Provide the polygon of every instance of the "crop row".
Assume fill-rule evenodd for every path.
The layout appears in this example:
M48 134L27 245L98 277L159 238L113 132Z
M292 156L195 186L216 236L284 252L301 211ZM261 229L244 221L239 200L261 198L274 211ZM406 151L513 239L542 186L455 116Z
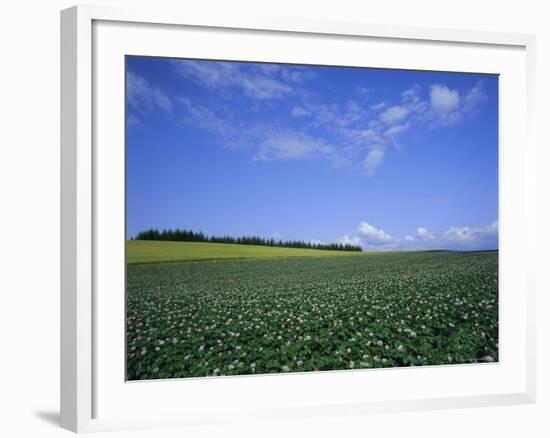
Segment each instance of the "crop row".
M498 360L498 253L469 253L427 252L423 253L369 255L354 257L303 258L270 260L211 261L128 266L127 315L127 375L129 380L266 373L487 362Z

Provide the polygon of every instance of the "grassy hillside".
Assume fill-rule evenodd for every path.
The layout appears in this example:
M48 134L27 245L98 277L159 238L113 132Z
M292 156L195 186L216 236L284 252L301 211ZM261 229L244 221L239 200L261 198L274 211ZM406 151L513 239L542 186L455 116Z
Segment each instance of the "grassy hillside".
M127 241L127 260L129 264L142 263L169 262L199 260L232 259L264 259L298 257L359 256L365 253L357 252L291 248L247 245L192 242L134 241Z

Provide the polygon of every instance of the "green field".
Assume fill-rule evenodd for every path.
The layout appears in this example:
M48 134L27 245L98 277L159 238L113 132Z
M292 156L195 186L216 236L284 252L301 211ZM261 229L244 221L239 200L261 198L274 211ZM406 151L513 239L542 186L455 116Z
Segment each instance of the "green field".
M128 246L129 265L127 271L127 376L129 380L347 369L490 362L498 360L498 252L461 253L457 252L419 252L365 255L341 252L256 247L216 244L175 244L130 242ZM211 259L213 250L221 260L188 261L180 263L157 263L197 258ZM293 253L314 254L320 257L290 257L283 255Z
M128 264L143 263L168 262L199 260L234 259L265 259L299 257L325 257L348 256L358 256L366 254L361 252L292 248L248 245L194 242L133 241L127 241L127 260Z

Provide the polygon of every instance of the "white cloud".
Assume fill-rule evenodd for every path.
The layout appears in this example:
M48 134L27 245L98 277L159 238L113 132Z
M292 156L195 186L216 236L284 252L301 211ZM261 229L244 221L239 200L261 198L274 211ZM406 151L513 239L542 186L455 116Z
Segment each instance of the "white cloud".
M431 108L437 113L446 115L457 109L459 105L460 101L460 97L458 91L449 89L447 86L437 84L432 86L430 92L430 96Z
M480 80L470 89L466 91L461 95L458 90L451 89L444 85L436 84L431 86L430 97L430 110L426 114L425 119L434 125L445 126L450 126L459 122L469 114L475 114L480 106L487 98L482 80Z
M212 88L234 86L239 84L241 80L238 64L227 62L197 61L184 60L176 60L172 62L177 72L182 76L208 87Z
M471 89L468 92L464 98L464 108L463 108L465 112L469 112L473 111L483 102L487 99L487 96L482 81L478 81L478 83Z
M369 129L357 131L357 135L362 139L369 141L376 142L381 142L382 140L380 136L379 135L378 130L371 128L369 128Z
M365 221L361 221L358 227L358 232L361 236L366 244L377 245L381 245L389 243L395 240L382 229L378 229L372 225Z
M418 227L417 230L417 236L422 239L433 238L433 237L429 232L427 228L423 227Z
M384 122L388 124L392 124L400 121L404 119L408 115L410 111L406 107L397 105L389 108L384 111L380 115L380 119Z
M371 105L370 108L373 111L379 111L386 107L386 102L379 102L379 103Z
M275 74L275 73L280 71L282 67L278 64L258 64L258 67L261 72L268 74Z
M248 66L248 68L242 68L239 64L228 62L198 61L182 60L173 62L176 70L179 74L204 86L210 88L237 88L242 90L248 96L257 99L269 99L280 98L290 93L293 89L290 85L273 77L273 73L280 70L270 68L269 66L264 65L257 67Z
M300 84L304 82L309 79L313 78L316 76L313 70L303 67L285 67L280 70L281 76L284 80L290 82Z
M470 240L474 237L472 229L468 227L451 227L444 233L445 237L452 240L456 240L461 241Z
M384 132L384 136L389 137L394 136L409 129L410 127L410 123L406 123L406 124L397 125L393 126Z
M364 162L364 166L366 170L368 175L373 175L384 159L385 153L382 149L376 148L368 152L367 156Z
M172 110L172 101L162 90L149 84L149 82L143 77L128 71L126 79L126 87L128 102L134 109L143 112L148 112L158 109L168 113Z
M292 91L291 87L274 79L260 76L244 76L241 80L240 84L247 95L259 99L266 99L279 98Z
M141 120L138 117L134 116L136 115L128 114L126 118L127 123L129 126L141 124Z
M410 88L406 90L401 93L402 101L405 103L415 103L419 101L420 99L420 92L421 88L420 85L416 84Z
M473 251L481 250L498 249L498 220L488 226L479 228L466 226L460 227L451 226L443 234L431 233L424 227L417 227L416 236L406 235L402 238L394 238L381 229L377 228L365 221L361 221L358 227L357 236L344 235L339 241L361 245L364 249L372 251L419 250L433 250L437 249L446 250Z
M294 117L304 117L310 115L311 113L303 108L299 106L296 106L292 108L291 115Z
M395 248L406 250L428 250L433 249L462 250L466 251L471 250L498 249L498 220L490 225L482 228L466 226L451 226L444 232L440 234L434 233L430 233L425 227L417 228L417 238L403 238L396 243Z
M345 245L347 244L352 245L362 246L362 242L360 238L356 236L352 237L348 235L343 235L337 242Z
M324 158L337 165L355 163L364 167L366 175L374 175L395 148L403 148L398 142L406 138L400 134L423 125L448 126L457 123L468 113L473 112L485 98L482 81L465 91L463 97L456 91L443 84L433 84L428 93L415 84L399 93L392 105L389 100L380 101L369 106L364 104L366 95L374 90L358 86L355 96L342 103L334 103L298 85L310 77L306 68L265 64L256 65L226 62L196 61L174 61L175 70L183 76L214 90L219 95L234 99L236 91L255 100L251 108L273 108L285 105L286 114L301 120L299 124L285 130L281 120L266 121L258 118L256 122L244 121L229 100L218 100L216 107L188 105L186 118L197 126L214 132L227 143L247 145L253 152L254 159L262 161L319 158ZM272 99L285 98L276 102L264 102Z
M461 227L451 226L444 234L444 238L450 241L461 243L468 242L477 242L496 239L498 236L498 221L496 221L489 226L482 228L474 228L466 226Z
M265 140L259 146L254 159L260 161L283 160L296 160L314 158L321 158L326 159L337 165L344 164L345 158L340 157L335 148L323 140L300 133L290 132L274 132L269 134Z
M361 95L366 96L367 96L374 91L374 89L362 86L358 86L356 89L356 92Z
M226 137L231 134L235 133L235 128L234 124L215 113L212 109L196 104L187 98L178 98L178 102L182 104L184 108L184 121L189 124L203 128L222 136Z

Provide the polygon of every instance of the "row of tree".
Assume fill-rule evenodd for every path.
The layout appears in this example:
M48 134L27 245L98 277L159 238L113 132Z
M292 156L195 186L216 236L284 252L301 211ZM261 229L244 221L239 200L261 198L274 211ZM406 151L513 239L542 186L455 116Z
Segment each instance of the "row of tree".
M361 246L357 245L338 243L330 243L310 242L299 240L294 240L284 241L279 239L269 238L264 238L257 236L244 236L240 237L224 236L209 236L201 232L195 232L191 230L170 229L160 230L152 228L148 230L139 232L132 240L178 241L183 242L200 242L223 243L250 245L256 245L278 247L299 248L329 250L354 251L362 251Z

